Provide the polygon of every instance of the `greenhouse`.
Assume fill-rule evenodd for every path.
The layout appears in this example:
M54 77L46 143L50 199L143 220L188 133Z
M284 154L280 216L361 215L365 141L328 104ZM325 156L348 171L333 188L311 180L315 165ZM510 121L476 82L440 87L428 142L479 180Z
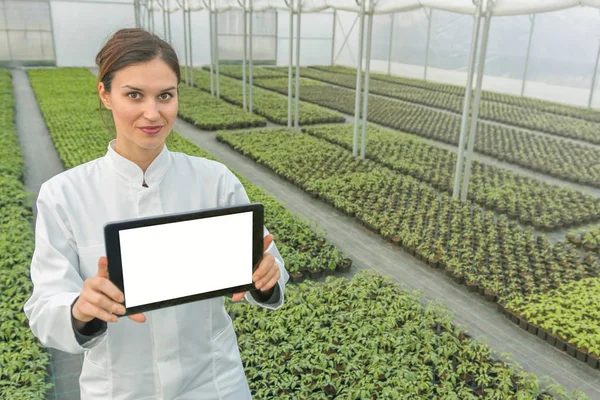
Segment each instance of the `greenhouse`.
M0 399L536 399L600 399L600 0L0 0ZM255 202L253 229L233 225L233 207L244 208ZM137 260L125 243L126 237L143 232L170 232L147 238ZM192 214L212 229L175 237L175 221L191 223ZM134 306L135 287L155 295ZM138 227L111 236L108 225ZM158 288L178 281L163 298ZM217 212L230 212L217 230ZM246 260L247 268L231 269L236 260Z

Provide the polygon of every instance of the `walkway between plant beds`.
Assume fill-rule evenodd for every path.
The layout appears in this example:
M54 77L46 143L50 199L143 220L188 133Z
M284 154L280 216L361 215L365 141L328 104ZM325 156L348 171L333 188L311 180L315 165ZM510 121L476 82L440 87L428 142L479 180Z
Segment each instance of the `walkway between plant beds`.
M465 286L459 286L444 275L443 271L431 269L400 249L390 244L378 235L365 229L358 221L315 199L290 183L279 177L268 169L241 155L222 143L216 141L214 133L202 131L179 119L174 128L184 136L222 161L251 182L265 189L285 204L287 208L308 220L312 220L327 231L326 238L352 258L359 269L373 269L400 282L408 289L414 289L424 292L426 298L438 300L454 313L456 321L463 326L475 337L479 338L497 352L510 352L518 363L541 378L549 376L569 390L581 390L593 398L600 398L600 373L584 364L559 351L545 342L519 328L498 312L495 304L486 302L481 296L466 292Z
M57 153L37 103L36 98L25 71L21 69L13 69L12 73L16 110L16 123L25 163L25 182L33 202L35 201L42 183L64 170L64 166ZM48 352L52 355L48 371L48 380L56 385L47 392L46 399L59 400L80 399L79 377L84 356L68 354L48 347ZM34 202L34 219L37 214Z

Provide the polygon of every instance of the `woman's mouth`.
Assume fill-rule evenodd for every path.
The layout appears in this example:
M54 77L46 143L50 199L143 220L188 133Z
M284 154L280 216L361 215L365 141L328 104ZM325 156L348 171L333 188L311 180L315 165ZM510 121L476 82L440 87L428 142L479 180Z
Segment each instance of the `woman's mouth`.
M159 126L149 126L139 127L140 130L146 134L150 135L154 135L158 133L162 128L164 126L157 125Z

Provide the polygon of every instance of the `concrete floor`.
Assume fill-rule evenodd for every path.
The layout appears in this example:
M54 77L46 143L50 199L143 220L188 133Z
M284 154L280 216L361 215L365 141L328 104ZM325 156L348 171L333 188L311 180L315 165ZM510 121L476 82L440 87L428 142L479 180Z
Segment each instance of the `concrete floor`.
M498 352L509 352L524 368L540 377L550 376L569 390L581 390L593 399L600 399L600 372L590 368L515 326L497 312L494 305L486 302L479 296L468 293L443 275L440 271L430 269L406 253L384 241L381 237L363 228L357 221L342 214L333 208L312 198L301 190L283 180L267 169L240 155L214 139L214 134L201 131L178 119L175 129L255 184L265 189L285 204L292 211L326 229L328 239L353 259L359 268L370 268L395 279L408 289L417 289L424 293L425 298L440 300L453 313L456 321L463 326L474 336L487 343ZM17 115L17 125L27 166L26 183L34 199L42 182L64 169L55 150L24 70L13 70ZM63 399L78 398L78 380L82 358L50 350L53 356L50 369L51 379L57 384L48 394L48 399Z

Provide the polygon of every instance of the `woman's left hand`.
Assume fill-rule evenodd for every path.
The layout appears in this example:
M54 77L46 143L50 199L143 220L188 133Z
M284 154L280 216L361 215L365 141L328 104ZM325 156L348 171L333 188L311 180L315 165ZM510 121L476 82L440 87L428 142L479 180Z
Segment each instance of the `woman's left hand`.
M256 288L260 290L265 295L271 291L278 282L280 275L280 270L278 265L275 261L275 257L272 255L265 252L273 241L273 235L269 234L264 239L264 250L265 254L258 267L254 273L252 279L255 284ZM235 303L244 297L245 292L240 293L235 293L232 298Z

